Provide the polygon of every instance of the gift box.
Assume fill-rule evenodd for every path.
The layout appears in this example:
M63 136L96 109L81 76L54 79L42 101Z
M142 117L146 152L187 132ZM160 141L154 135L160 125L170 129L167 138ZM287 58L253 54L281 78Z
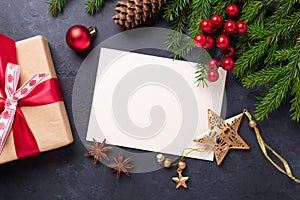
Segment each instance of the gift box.
M0 113L4 113L4 108L7 109L7 96L4 87L6 83L4 79L6 71L7 63L19 64L20 68L20 77L17 89L25 83L29 78L35 74L44 73L48 74L32 91L27 97L18 101L16 112L12 123L12 127L3 146L3 149L0 155L0 163L3 163L29 156L32 156L39 153L64 146L72 143L73 139L65 106L61 94L60 89L50 52L47 40L43 36L38 36L16 42L5 36L0 34L0 93Z

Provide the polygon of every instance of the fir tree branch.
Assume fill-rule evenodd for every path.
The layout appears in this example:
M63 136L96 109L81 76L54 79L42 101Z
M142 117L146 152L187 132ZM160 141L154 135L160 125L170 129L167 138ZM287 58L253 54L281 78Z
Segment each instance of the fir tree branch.
M166 43L167 47L168 50L174 53L174 58L178 58L178 54L176 53L177 49L179 49L182 43L183 37L183 33L187 24L187 18L186 14L185 9L183 9L178 17L173 21L171 23L172 30L168 35Z
M195 48L195 47L194 43L193 38L188 37L186 38L182 38L182 39L177 48L173 51L176 57L174 58L177 59L180 57L184 57L186 55Z
M248 5L244 7L242 11L242 15L241 20L246 22L246 23L250 24L255 23L252 25L260 26L258 27L263 27L264 23L264 17L266 13L267 10L266 5L264 5L263 1L252 1L251 3L247 4Z
M294 56L295 51L291 48L287 49L283 49L276 52L274 56L275 61L280 62L278 63L283 62L284 62L288 60L289 59L293 58L295 55Z
M191 5L191 12L189 20L189 26L190 24L189 31L189 36L193 38L198 32L199 34L200 29L199 25L202 20L210 18L211 13L211 0L192 0Z
M278 108L283 100L289 96L293 99L289 102L291 102L291 106L290 110L292 119L296 121L300 121L300 87L299 89L300 81L300 38L298 38L295 47L288 49L279 51L278 50L274 56L277 61L281 61L288 62L288 65L284 67L271 67L252 74L245 78L243 82L244 85L250 87L272 83L274 84L265 94L258 98L258 102L256 105L256 115L257 119L261 120L268 117L271 112Z
M182 10L189 4L189 0L171 0L167 2L164 13L163 17L166 21L171 22L177 19L175 18L178 17L182 14Z
M298 37L294 49L293 54L288 54L292 59L294 62L294 75L292 76L293 82L292 84L291 95L293 95L293 97L290 103L291 103L290 112L291 112L291 116L293 120L298 121L300 120L300 37ZM290 52L292 52L291 49Z
M217 0L212 0L212 13L217 14L219 14L224 20L226 16L226 14L225 10L226 6L230 3L229 2Z
M274 33L270 30L264 28L257 25L251 25L253 26L249 26L247 33L247 37L243 37L246 38L248 38L246 39L254 42L257 42L268 37L269 36L273 34Z
M273 83L283 76L284 76L291 70L287 67L274 67L270 68L267 68L255 73L253 73L243 79L242 84L246 87L251 88L269 83Z
M282 19L283 19L290 15L296 9L300 7L295 5L300 2L298 1L300 0L281 0L278 4L276 10L272 16L270 18L271 22L276 23L280 23Z
M86 12L91 13L89 14L93 14L99 11L99 9L103 6L104 2L104 0L86 0L86 4L85 8Z
M257 43L253 44L246 49L240 48L238 52L239 58L236 63L236 66L234 70L235 75L240 78L247 76L252 73L258 69L264 57L265 67L269 67L275 63L270 62L273 60L275 52L279 49L279 45L283 42L281 39L284 38L288 40L293 37L292 35L299 31L300 25L300 12L298 12L281 21L284 23L277 24L268 30L273 33L262 39ZM260 32L255 33L254 30L249 38L249 33L245 36L249 39L250 38L260 38ZM240 46L238 43L238 47Z
M256 71L258 69L263 58L268 49L269 44L269 40L263 40L261 41L260 41L254 45L249 47L249 49L245 49L241 50L241 49L236 53L240 56L239 57L235 64L235 67L233 71L236 76L241 79Z
M210 58L211 58L209 54L206 50L203 49L202 48L198 54L198 58L196 68L195 76L196 82L198 86L201 85L203 87L207 86L207 74L208 70L207 63Z
M293 120L298 121L300 120L300 91L299 87L300 83L300 74L298 72L297 76L293 81L291 93L294 97L292 99L290 103L291 103L290 112L291 112L291 116ZM299 72L300 70L298 71Z
M277 50L281 49L282 44L291 44L295 45L295 41L292 39L298 30L299 33L300 25L300 12L297 12L293 14L282 20L280 21L283 23L279 23L274 26L269 25L267 28L270 27L269 29L274 33L267 38L270 42L268 47L269 49L266 56L265 57L264 64L266 67L270 67L275 64L274 63L274 54L276 54Z
M49 6L48 10L51 15L54 16L58 14L58 13L63 11L63 9L67 2L67 0L51 0L48 2L45 3L49 5Z
M203 63L197 63L196 68L195 77L197 85L197 86L202 85L202 87L206 87L207 85L207 74L206 76L208 69L207 71L207 66L202 64Z
M281 77L276 83L275 85L268 89L268 91L264 94L258 97L257 96L258 101L256 105L255 117L259 120L264 120L262 119L268 118L269 114L279 107L280 105L286 98L291 86L291 80L289 76L289 74L290 76L292 71L290 70L289 69L289 73L286 74L286 76Z

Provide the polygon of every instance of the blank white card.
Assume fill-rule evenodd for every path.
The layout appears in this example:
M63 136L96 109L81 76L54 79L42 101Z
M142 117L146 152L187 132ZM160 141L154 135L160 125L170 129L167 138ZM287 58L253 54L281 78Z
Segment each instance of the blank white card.
M177 155L181 155L183 149L187 147L199 147L199 144L193 142L193 138L200 135L207 129L208 122L207 117L207 110L211 109L219 115L221 110L225 84L226 74L225 70L219 69L219 80L214 83L208 83L208 87L197 86L195 82L195 69L196 63L181 61L165 58L110 49L102 48L100 54L91 112L87 134L87 140L91 142L93 138L101 142L105 137L108 143L116 145L138 149ZM213 150L202 152L194 152L187 157L213 161Z

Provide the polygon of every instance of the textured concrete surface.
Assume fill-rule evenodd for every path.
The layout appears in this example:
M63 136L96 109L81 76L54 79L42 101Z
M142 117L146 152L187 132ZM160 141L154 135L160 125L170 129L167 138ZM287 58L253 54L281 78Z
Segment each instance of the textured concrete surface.
M98 27L99 33L92 46L94 46L112 35L120 32L111 19L116 1L107 1L100 13L91 16L84 12L84 1L72 0L66 7L64 13L55 18L51 17L47 12L47 6L44 1L24 0L2 0L0 15L0 32L8 35L16 40L20 40L36 35L41 34L48 38L57 72L73 130L75 141L72 145L56 150L44 153L37 156L5 164L0 166L0 199L150 199L230 199L234 200L247 199L278 199L283 200L287 199L296 200L300 199L300 185L293 182L275 169L263 156L260 151L253 132L248 129L246 119L242 124L239 133L251 147L251 151L231 151L220 168L214 163L187 159L188 166L184 173L190 177L188 190L180 189L176 190L174 183L169 179L176 173L172 170L164 170L143 174L134 174L129 178L122 178L118 181L108 168L101 165L95 167L91 161L83 156L85 150L78 138L73 120L71 107L72 103L72 90L76 74L86 54L76 54L67 47L64 40L64 36L67 28L74 24L94 25ZM300 177L300 137L299 132L300 124L293 122L289 119L289 106L287 102L271 115L269 119L259 123L263 135L266 141L288 160L296 176ZM227 117L241 112L246 106L252 112L255 101L254 96L258 94L258 89L249 90L242 87L236 80L233 75L229 74L226 86L228 104ZM167 26L162 21L149 26Z

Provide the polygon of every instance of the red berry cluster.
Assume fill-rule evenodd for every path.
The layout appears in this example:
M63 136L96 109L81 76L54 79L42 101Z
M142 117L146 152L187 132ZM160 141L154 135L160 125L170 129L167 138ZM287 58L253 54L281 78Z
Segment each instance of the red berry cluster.
M194 38L194 44L199 47L202 47L207 49L212 48L215 42L218 48L222 50L222 55L220 55L219 59L214 58L209 60L208 65L208 72L207 77L209 81L214 82L218 80L219 76L218 71L218 67L222 67L223 69L228 71L234 69L234 61L231 57L235 54L235 48L230 45L230 38L229 40L230 35L236 32L239 34L243 34L247 32L247 26L245 22L241 21L236 22L231 20L239 15L239 10L238 6L234 4L231 4L226 7L226 14L230 19L223 20L219 14L215 14L209 19L202 20L200 24L200 29L204 33L196 34ZM215 33L219 33L218 36L215 36Z

